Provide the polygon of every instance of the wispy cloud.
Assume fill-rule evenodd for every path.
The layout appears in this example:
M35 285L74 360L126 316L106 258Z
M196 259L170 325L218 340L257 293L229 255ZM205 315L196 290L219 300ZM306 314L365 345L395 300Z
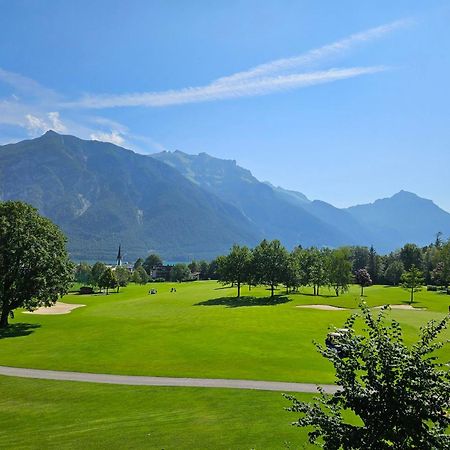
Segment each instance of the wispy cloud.
M67 127L60 118L59 112L50 112L46 114L46 117L41 117L31 114L25 114L26 124L26 128L33 134L41 133L51 129L59 133L63 133L67 132Z
M86 110L122 107L161 107L265 95L277 92L303 88L373 74L387 70L385 66L332 67L331 62L361 44L375 40L412 23L411 19L404 19L356 33L335 42L292 57L279 59L216 79L205 85L172 90L117 94L91 94L72 100L28 77L0 68L0 83L9 86L9 95L0 99L0 125L19 127L26 131L31 137L50 129L60 132L72 133L81 137L112 142L116 144L130 147L145 153L149 148L159 150L165 149L162 145L148 137L134 134L125 126L108 118L86 114ZM142 149L140 145L145 145L146 149Z
M12 87L18 93L36 98L45 99L46 102L55 101L61 97L53 90L45 87L36 81L23 75L0 68L0 82L4 83ZM14 93L14 97L17 101L21 98Z
M105 141L130 148L141 153L150 153L164 149L165 147L148 136L135 135L125 125L105 117L79 113L75 111L64 110L62 114L58 110L64 98L61 94L44 86L32 79L0 68L0 84L5 84L9 86L10 94L6 97L0 100L0 124L2 135L1 144L15 140L20 140L27 136L32 137L38 136L50 129L62 133L74 134L82 138ZM7 139L4 130L12 132L17 137L13 139Z
M120 146L124 145L126 141L124 137L119 131L114 130L109 133L107 132L99 132L91 133L90 135L90 139L93 140L101 141L106 142L110 142Z
M387 34L411 24L412 20L404 19L356 33L335 42L293 57L280 59L256 66L250 69L217 79L206 85L175 90L121 94L122 95L87 95L75 101L66 103L65 107L101 109L106 108L142 106L147 107L161 107L166 106L252 96L265 95L279 91L305 87L378 72L387 68L378 66L342 68L334 68L326 70L304 72L298 73L298 70L314 64L325 62L348 51L359 44L380 38Z
M268 63L262 64L245 71L239 72L235 74L217 79L213 84L231 84L254 78L265 77L272 74L295 69L299 69L332 58L349 51L356 46L363 43L378 39L396 30L410 25L413 23L412 19L403 19L391 23L369 29L365 31L353 34L345 38L319 48L311 50L303 54L288 58L277 59Z
M263 95L279 91L321 84L348 78L351 78L367 74L371 74L386 70L384 66L373 66L371 67L358 67L320 71L263 78L244 80L230 84L214 83L204 86L158 92L128 94L112 96L108 95L86 96L78 102L65 104L66 107L95 108L130 107L135 106L158 107L210 101L252 96Z
M0 125L19 127L25 130L28 136L35 137L50 129L62 133L72 133L84 138L97 139L111 142L121 145L128 144L124 136L128 131L125 126L105 118L88 116L67 118L69 112L65 111L66 117L62 118L58 110L64 97L54 90L46 87L31 78L0 68L0 83L9 86L11 93L8 97L0 100Z

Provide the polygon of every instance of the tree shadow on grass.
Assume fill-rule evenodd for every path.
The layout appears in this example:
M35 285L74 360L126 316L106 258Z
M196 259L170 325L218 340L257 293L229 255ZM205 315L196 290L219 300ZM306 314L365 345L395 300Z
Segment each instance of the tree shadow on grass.
M305 296L309 296L319 298L338 298L338 296L330 294L324 294L314 295L313 293L309 293L297 292L300 294Z
M293 301L285 296L277 295L273 297L259 297L247 296L239 298L235 297L224 297L212 299L200 302L194 305L197 306L215 306L219 305L226 306L230 308L242 307L255 306L272 306L281 304Z
M36 329L42 326L38 324L22 323L15 323L10 325L6 328L0 328L0 339L10 338L30 335Z
M419 301L414 299L412 302L409 300L402 300L401 303L407 305L412 305L410 306L416 305L421 303L419 299Z

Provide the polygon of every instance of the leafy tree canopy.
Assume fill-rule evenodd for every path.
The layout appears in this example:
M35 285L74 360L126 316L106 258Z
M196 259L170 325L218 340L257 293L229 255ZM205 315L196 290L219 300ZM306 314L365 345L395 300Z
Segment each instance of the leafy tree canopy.
M99 280L99 285L100 289L105 288L106 290L106 294L110 293L109 292L109 289L115 288L117 285L117 279L114 271L109 267L107 267L103 272Z
M386 306L376 317L364 303L362 313L366 332L360 336L353 330L358 314L350 317L345 324L346 332L340 333L338 350L317 345L319 352L333 364L339 389L333 396L322 393L313 403L302 402L291 396L286 396L293 404L288 410L302 413L301 417L293 424L302 427L313 427L309 434L309 441L323 446L326 450L351 449L382 450L394 449L441 450L450 448L450 435L446 433L450 424L450 377L448 364L443 364L436 358L435 351L445 344L435 340L448 324L450 315L439 322L432 321L422 328L420 338L411 348L403 343L401 326L395 320L385 321ZM353 412L359 420L350 422L342 415L345 410Z
M145 260L142 265L146 271L148 275L151 275L151 273L154 267L163 264L163 262L160 256L156 254L149 254Z
M337 296L341 293L346 292L352 281L352 264L350 258L350 250L343 246L342 248L336 249L331 252L328 259L328 265L327 269L328 275L328 284L334 289Z
M149 278L148 274L142 266L138 266L133 272L131 279L134 283L141 284L145 284L148 282Z
M410 305L414 300L414 293L420 291L424 282L423 273L417 268L413 264L409 271L404 272L401 278L402 283L402 287L410 292Z
M237 297L240 297L241 284L247 282L249 278L250 266L252 259L252 254L248 247L235 244L228 255L218 258L218 268L219 280L224 283L232 283L237 285Z
M269 241L264 240L253 250L253 265L255 277L255 281L260 284L264 284L270 286L271 290L271 295L273 298L275 286L283 282L285 276L284 272L288 255L288 253L278 240Z
M392 285L396 286L400 283L401 277L404 271L404 266L402 262L398 260L395 260L389 264L386 269L384 275L387 282Z
M101 262L97 262L92 266L91 271L91 275L90 280L91 278L91 284L94 286L100 287L100 281L101 277L106 269L106 265Z
M417 267L422 267L423 257L421 249L415 244L407 243L400 251L400 258L403 263L406 271L410 270L413 265Z
M76 266L75 271L75 281L82 284L86 285L91 283L91 267L89 264L85 263L80 263Z
M14 309L21 307L31 310L43 305L49 306L55 303L59 297L67 292L72 281L74 268L68 257L66 249L66 238L59 228L48 219L41 216L35 208L22 202L14 201L0 202L0 327L7 327L9 318Z
M115 275L117 282L117 289L119 292L119 288L127 286L127 285L130 280L131 276L129 270L125 267L121 266L117 266L115 270Z
M179 281L177 282L185 281L189 279L191 275L191 273L187 265L182 263L177 263L179 264L176 264L172 267L170 275L171 281Z
M364 287L368 287L368 286L372 285L372 280L370 276L370 275L366 269L359 269L355 274L355 282L361 286L361 296L365 295L364 294Z

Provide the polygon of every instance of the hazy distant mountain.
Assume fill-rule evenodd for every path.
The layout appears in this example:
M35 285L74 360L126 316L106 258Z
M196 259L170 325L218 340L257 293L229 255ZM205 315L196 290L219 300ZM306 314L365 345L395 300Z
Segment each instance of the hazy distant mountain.
M270 182L266 181L263 183L272 188L278 197L296 206L304 207L307 204L312 202L302 193L296 191L285 189L279 186L273 186Z
M308 207L311 203L303 194L293 191L277 188L266 182L261 182L254 177L250 171L237 165L235 160L224 160L216 158L204 153L197 155L190 155L179 151L171 152L164 151L151 156L170 165L178 170L190 180L229 203L239 208L245 216L249 218L261 234L270 239L278 238L287 246L291 248L296 245L303 245L334 246L359 243L354 239L352 232L347 230L343 231L331 220L323 220L318 208L314 206ZM350 222L355 220L345 212L338 210L340 215L347 215Z
M151 251L160 253L165 259L210 258L227 251L233 243L253 245L262 238L279 239L289 248L300 244L304 246L374 245L380 253L400 248L406 241L424 245L432 241L438 231L450 237L450 214L442 210L431 201L403 191L390 198L378 200L370 204L341 209L322 201L311 201L303 194L259 181L248 170L238 166L235 161L217 159L206 154L189 155L179 151L158 153L151 157L137 154L109 143L82 140L72 136L64 136L48 131L41 138L0 146L0 200L19 199L33 204L44 214L60 225L69 238L69 248L74 259L113 260L120 242L126 253L125 258L132 260Z
M239 207L265 237L281 239L287 246L299 244L304 245L330 246L345 245L374 245L379 252L387 252L396 249L409 242L425 245L431 242L438 231L442 231L445 237L450 236L450 214L441 209L431 201L423 199L414 194L402 191L389 199L378 200L372 204L356 206L346 209L339 209L328 203L318 200L310 201L304 194L274 186L267 182L260 182L247 170L238 166L235 161L223 160L212 157L205 153L197 155L189 155L179 151L158 153L152 156L174 167L191 180L228 202Z
M297 191L289 190L283 188L279 186L276 187L267 181L265 183L273 189L279 199L290 203L295 206L305 210L316 217L323 222L337 229L345 237L344 239L347 244L361 244L366 245L371 239L370 233L347 211L337 208L330 204L320 200L310 200L304 194Z
M373 237L367 228L362 224L346 210L337 208L330 204L319 200L315 200L301 206L306 210L324 222L334 227L346 237L344 239L347 244L368 245L373 244Z
M69 248L74 258L113 260L120 241L128 258L133 259L139 256L144 256L150 251L160 252L167 259L178 259L182 257L212 257L227 250L234 242L254 244L260 237L249 221L234 207L189 181L177 171L161 162L108 143L82 140L72 136L63 136L53 132L48 132L42 137L0 147L0 200L19 199L33 204L44 214L60 225L69 238Z
M446 237L450 237L450 214L438 207L433 201L422 198L413 193L402 191L389 198L381 199L369 204L354 206L346 210L366 228L372 237L374 243L383 252L398 247L406 242L413 242L419 245L425 245L430 243L439 230Z

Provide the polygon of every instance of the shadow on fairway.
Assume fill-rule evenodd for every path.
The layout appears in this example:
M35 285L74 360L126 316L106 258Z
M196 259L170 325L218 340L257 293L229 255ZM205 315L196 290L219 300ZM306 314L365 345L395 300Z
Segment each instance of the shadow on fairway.
M226 306L230 308L242 307L255 306L271 306L286 303L292 301L292 300L285 296L263 297L257 297L247 296L239 298L235 297L224 297L212 299L200 302L194 305L197 306L215 306L219 305Z
M30 335L35 329L40 328L41 325L37 324L23 323L15 323L10 325L4 329L0 329L0 339L10 338Z
M415 300L411 302L408 300L402 300L401 303L407 305L415 305L419 303L421 302Z
M309 296L319 298L339 298L335 295L329 294L323 294L315 295L312 293L305 293L299 292L298 294L304 295L305 296Z

